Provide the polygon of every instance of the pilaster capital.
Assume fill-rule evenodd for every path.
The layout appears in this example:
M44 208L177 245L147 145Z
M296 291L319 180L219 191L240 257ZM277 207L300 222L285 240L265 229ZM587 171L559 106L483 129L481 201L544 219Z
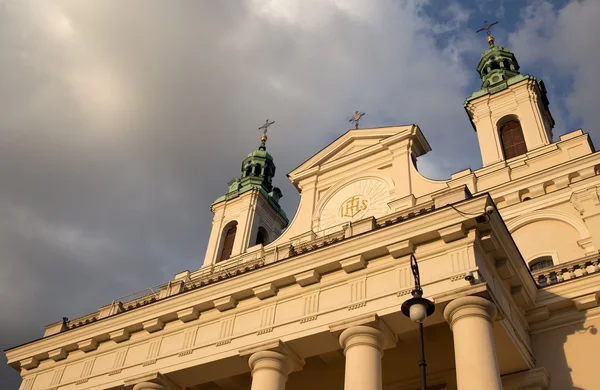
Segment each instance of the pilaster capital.
M488 299L476 296L468 296L455 299L448 304L444 310L444 318L449 323L451 328L452 328L455 323L461 319L471 317L478 317L483 318L492 323L496 315L497 311L496 305Z

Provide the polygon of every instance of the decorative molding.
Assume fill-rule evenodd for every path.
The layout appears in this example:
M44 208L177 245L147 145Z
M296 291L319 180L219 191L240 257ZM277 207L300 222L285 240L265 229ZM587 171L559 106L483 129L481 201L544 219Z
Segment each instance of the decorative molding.
M187 350L193 347L195 344L196 339L198 331L198 327L193 327L195 328L188 329L184 331L184 339L182 345L182 350L186 351ZM182 356L181 353L180 356ZM191 349L190 352L191 354Z
M355 271L366 268L367 262L362 254L359 255L340 261L341 266L346 273L351 273Z
M257 335L260 335L272 332L275 329L272 327L268 327L270 328L265 328L258 331L257 330Z
M162 340L162 338L160 338L150 341L149 347L147 355L146 360L143 364L143 366L147 366L156 363L157 359L156 359L159 354Z
M39 363L40 362L36 359L32 357L28 358L27 358L20 361L20 366L25 369L28 370L38 367Z
M213 303L216 309L221 312L232 309L236 307L238 302L237 301L232 295L214 300Z
M348 286L350 295L349 299L351 304L348 306L348 310L354 310L366 306L367 302L366 301L367 296L366 285L366 277L360 279L349 282Z
M94 339L88 339L78 343L78 349L86 353L97 349L98 345L98 342Z
M117 343L119 343L130 339L130 333L125 329L122 329L109 333L109 338Z
M217 342L216 341L216 346L219 346L227 344L231 342L234 328L235 321L235 317L229 317L229 318L222 320L221 323L219 338Z
M34 376L32 377L30 377L24 378L21 386L21 390L32 390L36 377Z
M258 297L258 298L262 300L276 295L278 291L277 287L272 283L267 283L267 284L254 288L253 291L254 295Z
M91 358L84 362L83 368L80 375L81 380L80 378L76 383L77 385L85 383L90 379L88 377L91 375L93 367L95 362L95 358Z
M415 249L414 244L409 240L406 240L393 244L387 246L387 250L392 257L396 259L414 253Z
M59 385L62 379L63 374L65 370L66 366L63 365L56 370L54 372L52 379L50 383L50 386L55 386Z
M159 318L155 318L155 319L147 321L142 323L143 329L147 331L148 333L152 333L163 329L164 327L164 322Z
M185 323L196 319L200 317L200 313L195 307L191 307L177 312L177 316L179 320Z
M299 285L303 287L319 282L321 278L321 276L317 271L313 269L296 275L294 277L296 281Z
M68 354L66 350L63 348L58 348L58 349L51 351L48 353L48 357L56 362L62 360L66 358Z
M362 302L354 304L348 306L348 309L349 311L357 309L363 307L367 305L367 304L366 300L365 302Z
M448 243L467 237L467 230L462 222L457 224L443 228L438 230L439 235L445 243Z
M399 297L407 295L411 295L410 294L412 290L413 289L405 289L407 290L400 291L396 293L396 296Z
M532 211L515 218L506 223L507 228L511 234L515 232L518 229L528 224L539 221L548 220L557 220L566 223L576 229L582 239L590 237L589 232L583 221L579 220L571 215L560 211L550 210L539 210L535 211Z

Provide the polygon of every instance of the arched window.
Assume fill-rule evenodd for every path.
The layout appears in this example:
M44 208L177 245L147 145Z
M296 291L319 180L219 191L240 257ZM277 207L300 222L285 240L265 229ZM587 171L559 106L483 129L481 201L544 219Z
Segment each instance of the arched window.
M229 259L231 256L232 251L236 233L237 229L237 222L233 222L228 228L226 228L225 236L221 253L218 262Z
M245 172L245 176L250 176L252 171L252 166L250 165L249 164L246 168Z
M260 244L265 245L268 243L268 234L265 228L261 227L259 227L256 240L256 245Z
M532 272L534 272L553 267L554 266L554 262L552 256L546 255L548 256L540 256L529 262L529 267Z
M527 153L527 149L524 138L522 129L519 120L511 120L500 127L499 131L504 154L505 159L508 159Z
M260 176L261 172L261 168L262 169L260 164L256 164L258 165L255 165L254 171L254 175L256 176Z

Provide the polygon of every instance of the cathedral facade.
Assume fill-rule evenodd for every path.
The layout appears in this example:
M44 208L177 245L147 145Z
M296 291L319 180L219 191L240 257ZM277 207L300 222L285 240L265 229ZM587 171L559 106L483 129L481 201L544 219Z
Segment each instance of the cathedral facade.
M421 388L419 365L421 342L419 328L401 309L416 288L410 257L418 259L420 283L425 298L436 307L423 323L428 389L467 390L600 389L595 373L595 357L600 347L600 300L600 158L587 134L580 129L553 139L554 122L542 80L521 73L514 54L490 40L477 68L482 81L481 88L465 100L465 108L478 139L484 167L460 171L441 181L427 179L417 171L417 160L432 149L417 125L349 130L287 175L301 196L297 212L291 222L278 204L282 192L272 185L276 164L266 148L266 133L259 147L243 160L241 176L230 181L227 193L212 204L214 219L204 262L198 270L181 272L159 288L106 305L90 315L46 325L44 337L5 351L10 366L22 373L22 390L128 389L251 390L406 390Z

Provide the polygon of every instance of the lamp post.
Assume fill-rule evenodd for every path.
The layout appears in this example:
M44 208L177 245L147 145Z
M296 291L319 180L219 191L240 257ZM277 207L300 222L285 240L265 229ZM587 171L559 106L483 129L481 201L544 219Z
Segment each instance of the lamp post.
M435 306L433 302L423 297L423 292L420 283L420 277L418 265L416 257L411 253L410 259L410 263L415 283L415 287L411 292L412 298L409 299L402 304L401 308L401 312L419 325L421 358L419 363L421 374L421 389L426 390L426 366L424 346L424 339L423 322L435 311Z

